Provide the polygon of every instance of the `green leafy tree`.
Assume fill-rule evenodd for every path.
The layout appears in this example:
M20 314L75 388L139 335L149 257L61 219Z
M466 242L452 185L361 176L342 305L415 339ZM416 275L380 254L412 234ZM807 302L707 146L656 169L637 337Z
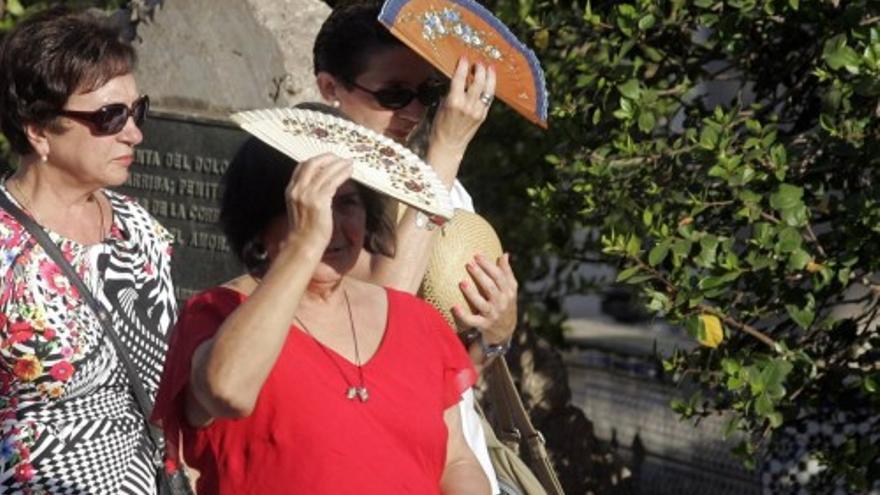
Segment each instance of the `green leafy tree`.
M492 8L534 46L545 69L553 106L550 132L517 127L518 143L510 144L512 114L501 111L480 139L508 137L483 149L476 161L505 165L495 174L525 174L523 180L493 182L496 209L489 212L512 252L522 254L517 272L528 281L551 275L527 303L545 310L544 324L558 325L559 306L546 302L590 286L577 268L599 257L619 267L617 281L633 285L653 314L685 327L702 346L673 356L663 364L672 378L698 382L704 390L691 400L672 404L686 418L728 413L730 431L744 431L749 439L738 448L748 462L788 424L833 405L840 412L878 411L880 404L876 322L880 306L880 248L880 2L865 0L634 0L628 1L496 0ZM880 451L869 435L849 435L841 445L818 445L812 455L855 492L880 479ZM533 207L521 208L504 199L528 191ZM529 256L550 248L556 259L552 267Z

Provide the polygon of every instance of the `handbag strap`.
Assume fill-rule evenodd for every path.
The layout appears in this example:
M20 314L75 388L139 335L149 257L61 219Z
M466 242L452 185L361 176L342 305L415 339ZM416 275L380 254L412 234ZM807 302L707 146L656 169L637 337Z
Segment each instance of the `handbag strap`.
M514 443L518 448L520 439L524 438L529 451L529 458L531 466L541 483L550 495L565 495L552 464L545 446L545 440L542 434L534 428L515 385L507 363L504 358L498 358L489 365L490 371L489 376L491 380L488 389L493 401L497 418L501 432L500 439L509 446Z
M44 229L19 207L10 201L5 193L0 192L0 206L12 215L20 224L26 228L47 254L63 272L95 314L103 329L106 336L112 343L121 362L122 362L137 403L141 412L150 438L156 448L160 449L162 445L161 434L149 421L152 408L150 399L137 372L135 367L118 336L112 326L112 316L95 297L65 258L59 248L51 239Z

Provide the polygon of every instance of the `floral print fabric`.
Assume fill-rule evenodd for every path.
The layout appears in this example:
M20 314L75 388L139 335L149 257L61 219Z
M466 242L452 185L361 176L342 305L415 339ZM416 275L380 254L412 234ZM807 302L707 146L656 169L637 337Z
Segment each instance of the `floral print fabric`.
M146 434L143 419L132 395L125 372L91 309L59 268L20 224L7 212L0 210L0 493L155 493L152 449ZM114 328L128 350L148 391L154 395L166 348L164 336L173 321L176 310L170 276L171 235L131 199L105 191L113 207L114 221L109 237L100 244L84 246L51 232L50 236L98 300L112 312Z

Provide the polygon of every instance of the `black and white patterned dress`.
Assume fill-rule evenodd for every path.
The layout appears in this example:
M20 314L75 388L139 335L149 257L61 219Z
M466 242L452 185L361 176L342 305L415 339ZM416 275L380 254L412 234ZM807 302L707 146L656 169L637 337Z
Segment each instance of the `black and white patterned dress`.
M20 224L5 211L0 210L0 493L105 494L155 494L154 454L124 369L111 343L106 339L94 314L55 264ZM112 311L114 327L129 352L149 393L155 395L166 350L166 335L177 313L170 273L171 234L133 200L105 190L113 209L113 223L109 237L99 245L85 246L50 232L51 237L99 300ZM15 201L1 185L0 192Z

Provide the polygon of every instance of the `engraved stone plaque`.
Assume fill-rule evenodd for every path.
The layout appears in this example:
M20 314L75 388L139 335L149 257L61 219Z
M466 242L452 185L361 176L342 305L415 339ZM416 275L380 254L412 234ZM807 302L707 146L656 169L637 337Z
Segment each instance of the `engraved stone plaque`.
M223 282L243 273L243 269L232 253L218 224L221 192L220 179L241 143L248 135L231 122L153 110L143 125L144 141L135 148L135 159L128 181L118 191L134 198L175 235L176 240L173 255L172 270L177 298L182 301L199 291Z

